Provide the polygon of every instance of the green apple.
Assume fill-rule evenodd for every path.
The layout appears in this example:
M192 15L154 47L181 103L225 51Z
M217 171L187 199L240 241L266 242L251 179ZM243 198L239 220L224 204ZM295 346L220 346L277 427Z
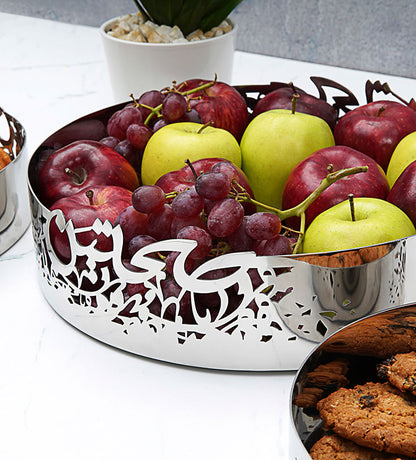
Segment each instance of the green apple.
M412 132L403 138L397 145L390 159L386 173L389 184L391 188L395 182L401 174L406 168L409 164L416 160L416 132Z
M283 188L290 172L298 163L319 149L335 145L333 134L329 126L323 119L313 115L282 109L274 109L260 114L251 121L244 132L240 145L242 156L242 168L247 176L257 201L281 209Z
M410 218L400 209L394 205L382 199L358 197L353 200L355 220L353 220L349 200L344 201L324 211L315 218L306 230L304 235L303 248L304 253L326 252L350 249L382 243L414 235L416 230Z
M153 184L165 173L179 169L185 166L185 162L188 158L192 162L200 159L213 157L222 158L230 161L237 166L241 168L241 153L239 144L231 133L223 129L192 122L180 122L166 125L155 132L151 137L146 146L143 154L141 174L142 178L142 183L146 185Z

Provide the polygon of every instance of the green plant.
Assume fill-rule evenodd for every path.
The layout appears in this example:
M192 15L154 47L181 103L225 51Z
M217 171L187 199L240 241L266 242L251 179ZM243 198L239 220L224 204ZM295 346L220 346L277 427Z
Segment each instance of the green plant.
M221 23L229 14L243 0L133 0L138 8L145 16L155 23L172 26L177 25L182 31L186 35L197 29L200 29L205 32Z

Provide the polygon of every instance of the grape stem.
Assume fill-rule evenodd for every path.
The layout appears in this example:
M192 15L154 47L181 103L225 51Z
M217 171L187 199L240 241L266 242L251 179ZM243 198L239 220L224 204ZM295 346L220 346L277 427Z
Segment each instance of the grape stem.
M254 199L245 191L241 193L237 191L237 198L241 201L251 202L260 207L275 213L283 221L294 216L300 217L301 221L298 241L295 246L293 253L296 254L301 247L305 229L305 213L308 207L318 198L320 194L336 181L345 177L355 174L365 172L368 170L368 166L358 166L355 167L343 169L329 173L321 182L315 190L299 204L291 208L285 210L281 210L262 203Z
M173 88L168 88L165 93L175 92L180 94L183 96L188 96L196 92L201 91L207 89L212 86L217 82L217 75L216 73L214 79L190 90L184 91L180 91L180 89L174 84ZM155 107L148 106L137 101L131 92L130 97L134 103L137 108L142 107L151 110L149 114L146 118L144 122L145 125L148 125L150 121L153 117L160 117L161 115L162 103Z

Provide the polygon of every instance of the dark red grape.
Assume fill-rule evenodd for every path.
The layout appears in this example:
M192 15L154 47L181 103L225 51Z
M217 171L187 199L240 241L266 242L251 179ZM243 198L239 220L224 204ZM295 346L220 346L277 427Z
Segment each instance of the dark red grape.
M127 251L129 257L133 257L133 256L137 251L146 246L155 242L156 242L156 239L148 235L136 235L129 241Z
M132 207L134 206L130 206L121 211L114 222L114 226L119 225L121 226L123 233L123 239L125 247L134 236L146 233L147 227L148 215L137 211Z
M171 237L171 226L174 214L173 216L171 207L166 203L161 210L156 212L152 212L149 216L148 227L148 234L154 237L157 241L168 239Z
M137 171L140 169L141 155L139 151L126 139L124 139L117 144L114 150L125 158Z
M134 123L141 123L144 121L143 118L142 111L133 105L128 105L123 108L115 112L110 118L107 124L107 132L109 136L113 136L121 140L126 139L126 131L129 126Z
M165 192L159 187L155 185L143 185L134 190L132 196L132 204L136 211L142 212L147 214L159 211L162 209L166 202Z
M232 234L227 237L227 240L231 247L233 251L249 251L254 250L256 245L256 241L248 235L246 231L247 221L247 216L245 216L242 221L240 225Z
M143 104L149 107L156 108L162 103L164 99L164 95L160 91L156 90L145 91L139 98L138 101L139 104ZM152 111L144 107L139 107L143 115L143 121L145 121Z
M212 239L210 235L207 231L196 226L188 226L183 228L178 232L177 237L179 239L189 239L197 241L197 246L192 250L188 257L198 260L208 256L212 248Z
M185 218L181 217L174 216L172 221L171 228L171 237L176 238L178 231L184 227L191 225L197 226L201 228L206 229L202 214L197 215Z
M191 307L191 298L189 292L182 293L182 289L173 278L168 278L161 283L164 299L172 298L172 302L166 306L165 302L165 311L161 313L163 318L175 321L178 315L182 318L185 323L194 323ZM179 311L176 303L179 298Z
M143 284L145 283L127 283L126 285L125 292L128 298L132 296L138 294L142 294L142 298L149 289ZM120 312L121 317L122 316L127 316L127 312ZM133 316L137 316L137 312L136 314ZM130 315L128 316L132 316L134 315Z
M104 143L102 144L106 145L114 150L117 145L120 141L119 139L113 136L109 136L102 138L99 142Z
M279 217L275 214L268 212L258 212L248 216L247 215L246 231L249 236L255 240L268 240L276 236L280 233L281 227L281 221Z
M185 122L191 122L198 123L202 123L202 120L200 114L194 109L187 109L183 115L178 121Z
M180 253L175 251L171 251L166 257L165 262L166 265L166 269L168 273L173 274L173 270L175 262L177 258ZM194 259L187 257L185 260L185 264L184 268L187 273L191 273L193 269L194 269L196 264Z
M238 228L242 221L244 216L244 207L237 201L230 198L226 198L216 203L208 215L207 224L208 231L215 237L226 237L230 235Z
M210 215L209 214L214 206L218 203L218 200L212 200L204 199L204 211L206 215Z
M195 188L198 194L204 198L211 200L220 200L226 197L230 193L231 189L231 182L229 178L225 173L219 172L208 172L198 176L195 182Z
M159 129L167 125L168 123L167 121L162 118L159 118L153 125L153 132L155 132Z
M271 239L266 241L262 246L261 252L256 252L260 255L283 255L292 253L292 248L289 240L286 236L281 234Z
M198 313L203 316L207 315L204 310L209 309L212 315L213 313L216 317L217 309L220 305L221 299L217 292L211 292L207 293L197 293L195 296L195 301L196 299ZM209 281L221 279L227 277L227 270L224 268L218 268L220 269L211 270L207 272L200 276L200 279Z
M186 100L184 96L178 93L172 92L173 93L168 93L163 101L161 109L161 113L164 119L170 123L178 121L185 113L187 108L187 104Z
M146 145L153 133L152 129L148 126L143 123L133 123L127 128L126 133L127 140L135 147L140 150L144 150Z
M241 169L232 163L228 161L224 160L214 164L211 170L213 172L221 172L227 175L232 183L235 182L239 185L234 186L237 191L241 191L245 190L251 197L254 197L251 187L245 174ZM256 210L256 205L249 201L247 201L242 203L246 215L253 214Z
M173 213L177 217L186 218L198 215L200 214L204 207L204 199L198 194L194 188L190 188L180 193L173 199L171 204Z

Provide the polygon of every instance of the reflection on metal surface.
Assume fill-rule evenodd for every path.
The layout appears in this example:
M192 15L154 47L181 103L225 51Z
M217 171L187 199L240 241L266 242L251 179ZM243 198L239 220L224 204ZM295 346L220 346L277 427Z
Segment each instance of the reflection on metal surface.
M0 108L0 124L5 127L8 134L8 138L4 139L0 136L0 144L4 150L8 152L13 161L0 170L0 255L7 250L19 239L30 224L29 204L27 191L24 185L26 177L26 165L25 161L26 153L26 135L24 129L18 121Z
M295 403L296 398L306 387L308 374L320 365L341 357L347 360L350 364L350 369L348 375L350 387L376 378L374 372L376 368L376 364L398 353L405 353L416 350L416 304L409 304L376 313L344 327L323 341L307 358L297 374L292 387L291 398L291 414L292 418L291 439L292 458L304 459L311 458L306 452L322 434L321 421L315 409L298 407Z

